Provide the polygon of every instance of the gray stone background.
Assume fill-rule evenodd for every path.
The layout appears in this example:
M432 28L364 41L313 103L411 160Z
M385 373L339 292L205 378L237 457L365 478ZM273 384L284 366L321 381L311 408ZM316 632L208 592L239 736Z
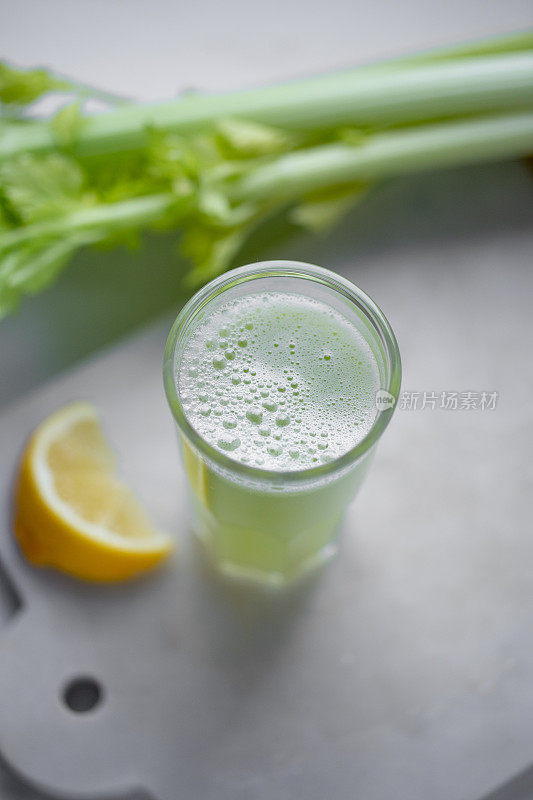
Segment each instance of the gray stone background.
M188 87L209 90L238 88L340 67L436 45L523 28L533 23L533 10L528 0L450 0L444 3L427 0L324 3L280 0L261 5L248 2L192 3L137 0L20 1L0 7L0 50L2 57L24 65L44 64L93 84L145 100L169 97ZM454 254L471 245L476 258L483 262L483 249L504 267L508 252L515 261L515 270L526 269L531 248L531 180L523 164L504 164L395 181L380 188L337 232L317 242L307 238L293 239L281 254L332 266L365 263L366 289L372 293L372 270L414 269L405 273L423 302L432 295L431 280L420 287L415 279L428 259L433 269L445 269ZM82 253L53 289L26 302L18 314L0 323L0 404L6 406L51 377L179 304L182 296L172 237L151 237L142 253ZM0 799L29 800L38 796L0 768ZM0 627L13 611L13 598L0 581ZM533 796L525 791L516 786L506 800ZM157 275L157 281L147 278L147 265ZM262 257L277 255L265 247ZM482 343L482 330L472 334ZM409 332L401 320L409 345Z

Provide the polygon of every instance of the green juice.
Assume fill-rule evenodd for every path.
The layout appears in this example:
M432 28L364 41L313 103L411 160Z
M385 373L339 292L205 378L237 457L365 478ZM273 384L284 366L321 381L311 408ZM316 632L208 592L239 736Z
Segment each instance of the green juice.
M250 292L206 306L184 336L180 352L171 360L175 390L186 424L207 447L198 447L181 425L180 436L183 459L190 488L195 528L219 569L228 574L258 580L278 586L327 558L333 550L337 530L347 505L356 492L366 472L374 446L353 460L344 458L370 433L378 412L374 401L382 379L377 348L371 346L359 322L361 314L350 317L324 300L303 292L279 290Z

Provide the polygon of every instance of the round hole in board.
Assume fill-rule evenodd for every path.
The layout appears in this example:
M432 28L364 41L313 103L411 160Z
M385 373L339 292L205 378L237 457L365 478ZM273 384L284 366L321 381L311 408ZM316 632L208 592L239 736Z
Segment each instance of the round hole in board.
M85 713L91 711L101 703L103 695L103 691L100 683L96 680L90 677L84 676L79 676L69 681L63 691L62 697L65 704L70 710L76 713Z

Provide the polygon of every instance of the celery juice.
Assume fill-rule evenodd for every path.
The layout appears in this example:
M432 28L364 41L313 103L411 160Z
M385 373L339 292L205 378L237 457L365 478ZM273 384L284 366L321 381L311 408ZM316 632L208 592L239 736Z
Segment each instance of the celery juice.
M276 471L302 470L342 455L355 446L369 430L376 414L375 395L379 387L379 370L369 345L353 324L322 301L296 294L281 292L265 292L231 300L219 307L198 326L189 339L179 371L178 384L183 409L191 424L204 440L241 463Z
M165 366L169 400L177 399L183 424L180 439L194 513L195 528L219 568L226 573L279 585L327 557L333 551L336 531L347 506L365 475L374 446L369 446L354 459L348 458L369 435L379 413L374 400L383 382L383 354L359 312L343 308L344 300L330 303L325 290L310 292L306 281L269 281L267 276L254 291L253 280L242 290L218 293L216 302L204 304L183 335L180 348L173 348Z

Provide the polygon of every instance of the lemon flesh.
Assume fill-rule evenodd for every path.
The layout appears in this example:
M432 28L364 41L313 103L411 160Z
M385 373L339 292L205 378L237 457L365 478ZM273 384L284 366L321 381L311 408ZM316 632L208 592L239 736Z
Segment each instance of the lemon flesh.
M168 555L173 545L172 538L154 528L134 493L116 474L116 462L101 429L96 409L88 403L76 402L63 407L45 420L34 432L24 452L18 477L15 501L15 534L26 557L34 564L51 566L89 581L117 581L127 579L152 568Z

